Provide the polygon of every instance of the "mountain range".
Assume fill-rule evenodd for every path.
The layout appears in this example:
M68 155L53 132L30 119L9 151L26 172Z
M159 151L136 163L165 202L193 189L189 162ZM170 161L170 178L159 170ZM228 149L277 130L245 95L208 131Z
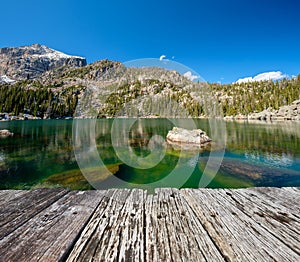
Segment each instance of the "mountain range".
M68 55L39 44L29 46L0 48L0 118L16 118L25 119L24 115L34 118L89 117L100 117L133 116L152 117L156 116L167 117L205 117L213 115L236 116L246 117L270 108L275 112L281 107L291 104L300 97L300 75L289 80L280 72L272 72L261 74L255 77L243 78L232 84L209 84L201 82L195 82L187 75L173 71L155 67L141 68L126 68L122 63L106 60L101 60L88 65L84 57Z

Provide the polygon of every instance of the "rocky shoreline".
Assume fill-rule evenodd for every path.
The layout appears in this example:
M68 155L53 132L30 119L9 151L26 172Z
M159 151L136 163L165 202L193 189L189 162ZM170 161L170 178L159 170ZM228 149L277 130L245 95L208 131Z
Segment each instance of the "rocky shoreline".
M24 114L17 116L6 113L0 113L0 121L4 121L19 120L38 120L42 119L40 117L36 117L32 115L28 114Z
M283 106L276 110L272 108L269 108L261 112L254 113L247 115L225 116L223 120L230 120L234 121L235 120L240 121L238 120L247 121L300 121L300 100L295 100L291 105ZM18 116L15 116L8 113L0 113L0 121L21 120L42 120L42 117L36 117L32 115L28 114L22 114ZM161 118L158 116L146 116L142 118ZM63 117L57 119L72 119L72 117ZM197 119L201 118L202 119L208 119L202 116L200 117L194 117ZM82 117L85 119L89 119L89 117ZM126 117L116 117L119 118L128 118Z
M300 100L296 100L290 105L280 107L278 110L272 109L274 108L269 108L261 112L255 113L248 115L226 116L223 118L226 120L249 120L274 121L300 121Z

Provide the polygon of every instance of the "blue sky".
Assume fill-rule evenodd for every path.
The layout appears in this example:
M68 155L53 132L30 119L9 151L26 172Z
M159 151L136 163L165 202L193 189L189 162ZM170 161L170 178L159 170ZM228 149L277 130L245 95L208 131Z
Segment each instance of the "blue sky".
M142 58L157 58L164 55L195 70L207 81L227 83L234 81L241 77L252 76L268 71L281 71L290 76L300 74L300 1L264 0L238 0L172 1L136 1L84 0L86 1L66 0L38 1L34 0L12 0L2 2L0 7L1 11L0 22L1 22L0 47L25 45L40 43L67 53L84 56L90 62L106 58L123 62L130 60Z

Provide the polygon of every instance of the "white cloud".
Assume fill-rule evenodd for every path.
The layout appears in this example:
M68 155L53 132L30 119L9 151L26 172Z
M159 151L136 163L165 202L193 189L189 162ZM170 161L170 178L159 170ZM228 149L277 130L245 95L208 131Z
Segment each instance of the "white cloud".
M192 81L198 78L199 78L199 76L193 75L191 71L188 71L182 75Z
M276 72L269 72L260 74L254 77L254 81L258 81L271 80L279 80L288 76L279 71Z
M242 83L253 82L253 78L251 77L245 77L247 78L242 78L237 80L235 83Z
M240 83L253 82L258 81L275 80L279 80L289 76L279 71L275 71L273 72L267 72L259 74L253 77L247 77L239 79L234 83Z
M159 59L161 61L166 58L166 55L161 55Z

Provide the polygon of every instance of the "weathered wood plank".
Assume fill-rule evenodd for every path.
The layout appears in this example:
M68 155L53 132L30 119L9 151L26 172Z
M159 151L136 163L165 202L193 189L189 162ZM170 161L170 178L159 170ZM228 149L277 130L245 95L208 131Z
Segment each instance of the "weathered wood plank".
M98 261L144 261L143 216L143 204L145 196L145 192L140 190L134 190L130 192L129 190L111 190L108 197L101 203L89 223L84 230L67 260L68 261L90 261L94 259Z
M144 238L144 210L143 206L146 198L146 191L138 190L133 190L127 199L123 208L121 212L120 218L123 224L123 228L121 228L119 235L121 234L120 251L118 257L119 261L144 261L145 250L144 249L145 245L144 244L145 239Z
M73 246L75 240L93 213L103 196L103 192L97 191L78 192L73 191L64 196L56 202L33 217L24 224L18 228L11 234L0 240L1 252L1 259L4 261L58 261L68 254L69 249Z
M105 230L102 236L102 240L96 248L94 256L97 260L99 259L105 261L144 261L143 216L143 204L145 196L145 192L140 190L133 190L125 197L119 195L120 191L117 191L117 195L113 196L114 204L120 212L116 212L106 209L104 216L108 218L108 221L101 221L99 225L102 227L108 222L108 226Z
M157 189L155 195L147 195L145 191L124 189L120 190L76 192L59 189L44 189L29 191L0 192L3 202L0 206L0 261L55 261L59 260L78 261L220 261L300 261L300 241L299 188L258 188L233 190L193 189L167 189Z
M122 199L126 198L129 193L127 190L118 193L114 190L109 190L106 195L103 199L95 212L93 216L83 231L70 254L67 261L92 261L98 245L101 245L101 239L104 235L105 230L113 231L111 225L109 225L109 220L112 212L118 213L120 209L119 205L120 201L115 201L118 197ZM101 259L99 256L99 262Z
M214 244L196 216L179 193L180 190L164 188L156 190L156 195L152 196L148 196L145 209L146 219L146 249L147 261L206 261L208 257L213 261L224 261L224 259Z
M170 261L172 252L171 247L169 241L168 231L166 227L165 219L167 215L165 211L164 205L164 201L159 194L154 195L149 195L146 202L145 208L146 222L145 220L146 226L146 261Z
M249 190L245 189L240 189L238 190L223 190L226 192L225 197L228 205L231 203L241 210L244 213L257 222L261 226L267 230L282 242L290 247L294 251L300 256L300 223L299 219L290 212L290 210L274 202L261 198L259 194L257 196L253 190L250 197Z
M279 188L271 187L261 188L257 187L259 188L250 188L246 190L249 195L253 194L255 195L260 194L260 198L263 199L268 200L284 207L290 210L291 213L299 218L300 218L300 196L298 191L297 188Z
M242 261L246 259L249 261L296 261L300 259L299 255L283 243L267 230L232 204L221 190L212 190L206 189L204 190L183 190L179 192L184 195L189 204L199 217L204 226L225 257L229 260L237 260Z
M52 204L59 199L69 191L62 189L36 189L38 190L28 191L24 194L10 200L7 203L0 206L0 240L15 230L19 227L24 224L31 218Z
M284 220L284 215L280 213L281 207L277 206L277 209L272 210L271 203L267 202L263 199L255 201L250 201L252 200L249 194L240 194L239 197L240 202L244 202L246 205L243 211L242 207L242 212L248 216L251 223L247 223L249 229L255 233L255 239L261 243L262 249L272 257L274 257L278 260L285 261L296 260L300 259L299 254L299 250L296 245L293 244L293 238L298 236L295 230L299 232L299 225L295 219L290 216L290 222L294 221L294 228L289 226L289 231L286 226L282 228L283 225L279 223L276 220ZM259 215L263 214L258 212L259 216L255 216L251 213L253 209L257 211L263 203L270 206L267 210L263 210L267 217L269 213L269 215L274 218L268 221L269 225L270 226L266 226L264 222ZM232 199L226 194L216 194L216 197L211 190L207 190L217 202L224 204L229 207L232 207ZM244 217L240 220L245 223L248 219ZM234 192L243 192L243 189L231 191ZM277 223L275 226L270 224ZM223 193L224 189L219 191ZM295 249L293 250L289 249L292 247ZM278 225L277 232L275 229ZM286 222L288 219L286 217ZM284 231L288 231L287 233ZM289 243L290 247L288 246Z
M0 207L3 204L7 205L6 204L7 202L15 198L25 194L28 191L20 190L0 190Z

